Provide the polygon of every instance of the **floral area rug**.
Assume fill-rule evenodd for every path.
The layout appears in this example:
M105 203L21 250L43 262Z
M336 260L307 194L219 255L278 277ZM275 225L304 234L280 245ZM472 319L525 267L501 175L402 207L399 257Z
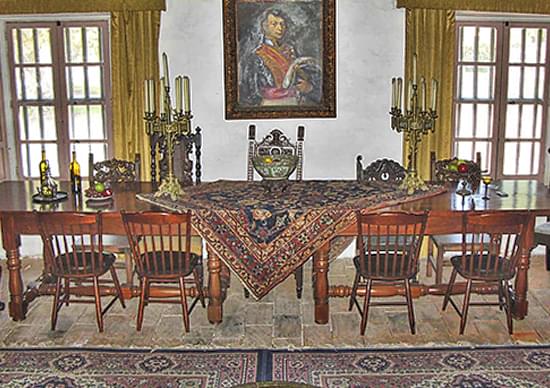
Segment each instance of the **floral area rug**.
M483 347L475 348L423 348L352 350L211 350L207 351L169 350L129 350L62 348L20 349L0 349L0 386L5 387L215 387L232 387L242 385L257 387L289 387L299 383L305 386L333 387L550 387L550 345L532 346Z
M169 387L231 387L235 385L257 381L258 351L161 351L82 349L0 349L0 386L5 387Z
M272 380L278 380L300 382L322 387L466 387L470 388L479 387L550 387L550 346L528 347L456 348L433 349L369 350L274 352L272 358Z

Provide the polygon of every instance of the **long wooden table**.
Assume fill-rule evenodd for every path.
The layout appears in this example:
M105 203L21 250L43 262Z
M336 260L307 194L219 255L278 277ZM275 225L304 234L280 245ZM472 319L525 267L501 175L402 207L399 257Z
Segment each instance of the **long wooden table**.
M20 235L37 235L38 231L33 211L98 211L98 208L77 201L69 194L69 200L53 204L42 205L32 203L31 197L37 182L5 182L0 184L0 215L3 246L7 255L7 265L9 273L9 313L12 319L17 321L25 318L29 303L41 293L51 293L51 289L35 287L24 289L21 273L21 262L19 254ZM481 200L479 195L467 197L463 200L452 191L430 198L395 207L404 210L431 210L427 228L427 234L440 234L460 232L461 218L466 211L478 210L499 211L516 211L529 212L533 226L536 216L550 216L550 197L545 186L533 181L505 181L500 184L501 190L509 194L507 198L501 198L491 191L491 199L487 201ZM352 289L347 285L329 285L328 279L329 265L328 255L331 241L327 241L314 255L313 260L315 319L317 323L327 323L329 315L329 297L348 297ZM152 192L154 188L151 183L137 183L114 187L114 200L111 206L101 209L104 215L104 233L124 235L124 231L120 215L120 210L134 211L151 210L152 206L135 198L136 193ZM229 274L226 268L214 251L209 248L208 263L208 288L207 293L209 298L208 317L211 322L220 322L223 318L224 279L228 278ZM527 315L528 308L527 293L527 273L529 266L530 251L534 247L532 226L521 250L521 257L514 287L514 313L516 318L521 319ZM428 285L418 284L413 287L414 296L430 294L443 294L446 288L442 285ZM405 291L398 287L380 287L373 291L378 295L390 295L401 294ZM353 226L339 233L343 236L354 236L356 231ZM130 288L124 290L126 296L136 296L138 291ZM66 182L62 182L60 189L66 191L70 188ZM464 286L458 285L453 292L461 292ZM493 291L479 287L478 292Z

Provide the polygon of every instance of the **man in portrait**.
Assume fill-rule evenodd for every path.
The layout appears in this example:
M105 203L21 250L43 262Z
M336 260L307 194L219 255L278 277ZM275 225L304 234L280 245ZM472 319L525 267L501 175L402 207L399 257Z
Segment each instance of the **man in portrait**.
M289 16L280 9L276 8L268 8L259 16L260 39L251 50L242 53L239 63L239 102L244 105L251 106L269 106L310 105L319 104L321 97L321 67L317 53L311 53L307 56L301 56L296 47L290 40L289 28L292 24Z

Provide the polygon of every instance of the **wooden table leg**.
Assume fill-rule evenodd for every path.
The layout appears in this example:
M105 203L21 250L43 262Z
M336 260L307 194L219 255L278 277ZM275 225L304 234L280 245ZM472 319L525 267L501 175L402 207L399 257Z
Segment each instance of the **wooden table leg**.
M9 316L15 321L19 321L25 319L26 311L26 306L23 301L23 283L21 273L21 262L19 254L20 236L15 234L15 225L14 216L10 214L4 214L1 219L2 231L2 238L3 246L6 252L7 260L7 266L9 274L9 290L10 294L9 307Z
M222 322L223 316L223 307L222 303L223 301L221 281L220 273L222 264L218 256L212 250L208 248L208 271L209 275L208 280L209 280L208 295L209 300L207 314L209 322L214 323L218 323Z
M515 280L513 307L513 316L517 319L523 319L527 316L528 310L528 302L527 298L528 284L528 271L530 263L530 253L534 245L534 229L535 217L532 216L526 231L524 231L524 236L523 245L520 249L520 255L517 267L517 272Z
M328 243L320 248L313 256L313 270L314 292L314 297L315 307L314 312L315 318L315 322L319 324L324 324L328 323L329 317L328 271L329 269L329 252L330 244Z

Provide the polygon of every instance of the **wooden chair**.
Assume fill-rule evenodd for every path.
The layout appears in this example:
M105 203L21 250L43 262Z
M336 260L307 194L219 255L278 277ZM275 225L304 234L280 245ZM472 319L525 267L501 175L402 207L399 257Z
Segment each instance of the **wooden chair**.
M418 271L418 257L427 219L427 213L413 213L393 212L364 214L357 210L357 246L359 254L353 259L356 273L350 298L349 311L355 304L362 317L360 329L361 336L365 334L370 306L407 305L411 333L415 335L415 320L410 285L410 280L415 278ZM384 302L370 303L373 282L392 283L404 283L406 302ZM364 288L365 292L363 307L361 308L357 300L357 292L359 288Z
M457 163L459 159L455 158L436 161L435 153L431 152L430 156L431 162L431 180L436 183L449 184L456 185L460 179L465 179L471 187L473 191L477 190L481 177L481 154L476 152L476 161L464 161L467 165L467 173L463 174L458 171L451 170L447 167L452 163ZM443 273L444 256L446 252L460 252L462 245L461 234L448 234L446 235L431 235L429 239L428 248L428 253L426 269L426 275L430 277L435 271L435 284L442 284ZM436 249L437 255L434 255L434 246Z
M372 162L366 167L364 169L362 162L362 155L358 155L356 158L356 179L359 181L372 181L385 182L395 184L400 184L406 176L406 169L399 163L391 159L383 158L385 159L378 159Z
M298 126L297 131L297 140L296 144L291 143L290 139L284 135L282 131L276 128L272 130L259 142L256 141L256 125L249 125L248 138L247 171L247 181L254 181L254 173L253 158L258 155L263 156L282 154L289 154L298 156L296 169L294 173L294 179L301 182L303 175L303 145L305 134L305 126ZM301 299L303 288L303 268L299 267L294 273L296 284L296 294L298 299ZM245 297L249 298L249 292L245 288Z
M140 179L141 159L141 155L137 153L133 161L118 159L115 158L94 162L94 155L90 152L88 159L90 186L95 182L100 182L109 185L115 183L129 183L138 181ZM104 235L104 249L108 252L118 255L124 255L125 262L123 267L119 266L115 262L115 268L123 268L126 273L126 284L131 286L133 283L133 275L134 271L130 255L128 243L126 237L114 235Z
M137 320L137 330L141 331L145 304L153 302L160 303L180 303L182 307L184 328L189 333L189 315L199 299L204 308L202 257L191 252L191 212L183 213L168 213L152 212L130 213L122 212L122 218L127 234L140 283L140 297ZM164 297L151 295L150 289L151 283L177 283L179 287L179 301L172 300L174 295L168 294ZM187 301L187 292L185 284L193 284L196 288L196 297L189 308Z
M83 303L95 303L97 323L100 332L104 331L103 316L118 298L123 308L125 307L122 291L113 264L115 260L115 255L103 251L102 228L102 217L100 213L96 214L73 213L67 212L54 212L52 213L36 213L45 252L45 268L49 269L56 280L56 289L53 304L51 319L51 329L55 330L59 310L64 304L69 305L70 302ZM116 290L116 295L106 307L102 310L101 299L102 292L99 278L109 271ZM93 281L93 300L85 299L70 300L70 295L81 295L82 282ZM76 283L80 286L71 288L71 282ZM61 297L62 287L64 281L63 297Z
M445 310L449 302L461 317L460 328L460 334L464 333L469 306L497 305L506 311L509 335L513 333L512 321L510 281L515 275L520 252L519 251L529 219L529 215L510 212L508 213L469 213L464 216L462 230L462 254L451 259L453 269L445 296L442 309ZM498 286L498 303L482 302L470 303L473 282L480 282L487 286L492 284ZM451 297L451 293L458 274L468 281L461 311ZM473 244L472 241L480 241Z

